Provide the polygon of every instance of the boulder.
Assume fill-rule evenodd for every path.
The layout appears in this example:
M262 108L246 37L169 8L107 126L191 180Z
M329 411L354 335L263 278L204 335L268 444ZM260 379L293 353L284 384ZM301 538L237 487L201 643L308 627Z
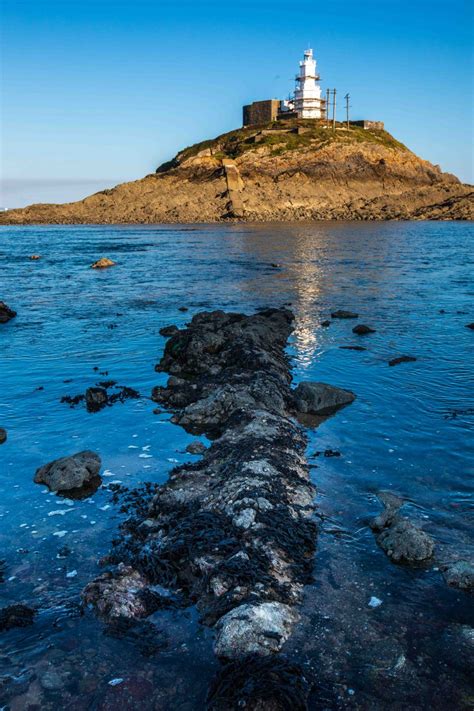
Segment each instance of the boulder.
M395 562L418 563L428 560L432 557L434 549L434 542L431 537L407 519L396 516L394 520L380 534L377 538L377 542L387 555Z
M4 443L7 439L7 432L4 428L0 428L0 445Z
M207 449L205 445L199 440L194 440L194 441L187 445L185 449L187 453L194 454L203 454L206 450Z
M0 323L6 323L17 315L15 311L8 306L4 301L0 301Z
M353 402L356 397L354 393L325 383L319 382L304 381L299 384L293 392L294 400L296 408L299 412L307 414L324 415L332 414L339 409Z
M363 324L359 324L353 328L352 332L357 335L365 335L376 332L375 331L375 330L368 326Z
M51 491L60 492L78 489L89 484L94 480L100 481L99 473L101 466L101 460L98 454L91 451L83 451L73 455L55 460L37 469L34 479L35 483L46 484Z
M442 570L444 577L448 586L453 587L470 592L474 592L474 563L464 560L460 560L442 567Z
M91 387L86 390L85 397L87 410L90 412L97 412L108 404L108 395L106 389L102 387Z
M358 318L358 313L353 312L346 310L338 310L336 311L331 313L331 317L334 319L353 319Z
M91 268L96 269L102 269L110 267L115 266L115 262L108 258L101 258L91 265Z
M253 653L264 655L279 651L289 635L297 616L290 606L279 602L266 602L255 605L245 603L235 608L222 617L216 625L218 631L215 643L215 652L218 657L227 659L240 658Z
M106 572L87 585L82 592L82 599L86 605L92 605L100 617L104 619L122 618L127 619L140 619L150 614L150 610L147 604L144 594L148 584L147 580L137 571L132 568L121 563L115 572Z

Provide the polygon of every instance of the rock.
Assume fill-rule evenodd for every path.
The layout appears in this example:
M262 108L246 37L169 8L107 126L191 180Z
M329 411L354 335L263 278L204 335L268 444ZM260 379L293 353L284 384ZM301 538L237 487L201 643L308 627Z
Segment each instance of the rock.
M194 440L194 441L187 445L185 449L186 449L186 452L193 454L203 454L206 450L207 449L205 445L199 440Z
M432 557L434 549L434 542L431 537L407 519L400 517L395 517L392 523L380 533L376 541L389 557L395 562L418 563L428 560Z
M0 428L0 445L6 442L7 438L7 432L4 428Z
M189 310L188 307L184 306L182 306L177 309L182 312L187 312Z
M352 332L357 335L365 335L376 332L375 330L368 326L363 324L359 324L353 328Z
M389 366L393 366L397 365L401 363L410 362L415 362L418 358L410 356L404 355L403 356L397 357L393 359L392 359L388 362Z
M105 407L108 403L108 395L106 389L102 387L91 387L86 390L85 397L87 410L90 412L96 412Z
M333 413L342 407L352 403L356 397L354 393L343 389L319 382L304 381L299 384L293 392L296 408L299 412L320 415L325 415Z
M42 257L39 255L34 254L29 257L30 260L35 261L39 260Z
M460 560L453 563L451 563L441 568L445 579L448 586L457 588L469 592L474 592L474 565L472 562L464 560Z
M469 324L466 324L466 328L471 329L469 330L474 330L474 322L473 322Z
M4 302L0 300L0 323L6 323L17 315L16 311L12 309Z
M82 598L85 604L93 606L99 616L104 619L122 618L133 619L139 619L148 616L151 611L144 595L149 584L144 576L129 566L120 563L116 572L106 572L87 585L82 592Z
M325 328L330 326L331 325L331 321L330 320L326 320L322 322L321 322L320 326Z
M115 262L108 258L101 258L90 266L92 267L90 268L97 269L102 269L114 266L117 264Z
M216 655L220 658L239 658L254 653L264 655L279 651L289 635L292 627L297 618L296 613L288 605L278 602L265 602L257 605L246 604L236 607L221 618L216 625L217 635L214 648Z
M165 337L170 337L176 334L179 330L177 326L175 325L170 325L164 327L159 330L159 334Z
M331 317L334 319L353 319L358 318L359 314L357 313L345 310L339 310L331 313Z
M339 346L340 349L350 350L359 351L365 351L368 349L362 346L353 345L355 346L349 345L345 345L347 346Z
M101 460L98 454L91 451L83 451L73 455L55 460L37 469L34 479L35 483L45 483L51 491L58 492L62 492L81 488L89 484L94 480L100 480L99 474L101 466Z
M36 614L36 610L23 604L14 604L0 609L0 632L8 630L15 627L25 627L33 624L34 617Z
M39 678L41 686L46 690L53 691L57 691L63 688L68 682L70 678L70 672L57 670L58 669L51 669L41 674Z

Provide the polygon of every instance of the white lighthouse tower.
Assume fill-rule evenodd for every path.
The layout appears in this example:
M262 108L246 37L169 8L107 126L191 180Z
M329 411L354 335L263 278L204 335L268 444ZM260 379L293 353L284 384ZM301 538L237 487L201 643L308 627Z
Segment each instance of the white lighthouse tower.
M307 49L304 53L304 59L300 63L300 71L296 78L296 86L294 98L294 108L299 118L318 119L323 118L325 114L325 101L321 97L321 88L317 82L320 78L316 69L316 61L313 57L313 49Z

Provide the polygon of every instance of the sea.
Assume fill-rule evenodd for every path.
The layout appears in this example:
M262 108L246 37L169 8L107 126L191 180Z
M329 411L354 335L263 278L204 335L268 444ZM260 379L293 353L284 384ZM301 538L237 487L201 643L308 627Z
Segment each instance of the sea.
M113 484L134 488L145 482L164 483L174 465L197 459L184 450L194 437L170 421L170 412L157 413L150 397L153 386L165 383L166 375L154 371L166 345L159 328L173 323L182 329L196 312L220 309L247 313L291 303L296 325L288 346L294 383L312 379L353 390L356 402L309 430L308 457L316 490L318 534L313 583L306 587L300 621L284 652L301 666L310 689L309 709L468 709L473 703L474 619L471 596L446 584L441 568L448 562L473 559L474 389L474 331L465 326L474 321L474 229L469 222L325 222L285 224L0 227L0 298L17 311L17 317L0 327L0 424L9 435L0 449L0 607L20 602L37 608L34 625L0 632L0 708L9 711L61 709L146 709L191 711L205 708L207 691L219 666L212 652L213 631L201 624L196 609L157 611L145 632L112 632L80 603L80 591L102 571L98 561L106 555L126 513L113 501ZM433 537L437 547L432 564L417 568L394 564L378 546L369 523L381 510L379 491L392 491L406 501L402 513ZM87 499L67 500L32 482L37 467L87 448L101 454L103 486ZM135 389L142 395L90 414L81 402L74 406L61 401L105 380ZM358 320L330 320L337 308L358 312ZM110 257L117 265L104 271L89 268L99 257ZM369 325L375 332L362 337L351 333L355 322ZM417 360L390 367L388 361L405 354Z

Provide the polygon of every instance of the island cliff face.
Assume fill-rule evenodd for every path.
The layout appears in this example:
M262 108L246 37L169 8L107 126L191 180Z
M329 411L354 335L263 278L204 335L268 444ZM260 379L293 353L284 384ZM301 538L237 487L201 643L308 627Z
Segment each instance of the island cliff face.
M237 130L186 149L169 162L160 166L155 174L102 191L77 202L60 205L38 204L0 214L0 224L53 223L186 223L237 220L253 221L419 219L474 219L474 187L463 184L454 176L421 159L385 131L353 127L349 130L339 126L335 131L310 121L294 120Z

